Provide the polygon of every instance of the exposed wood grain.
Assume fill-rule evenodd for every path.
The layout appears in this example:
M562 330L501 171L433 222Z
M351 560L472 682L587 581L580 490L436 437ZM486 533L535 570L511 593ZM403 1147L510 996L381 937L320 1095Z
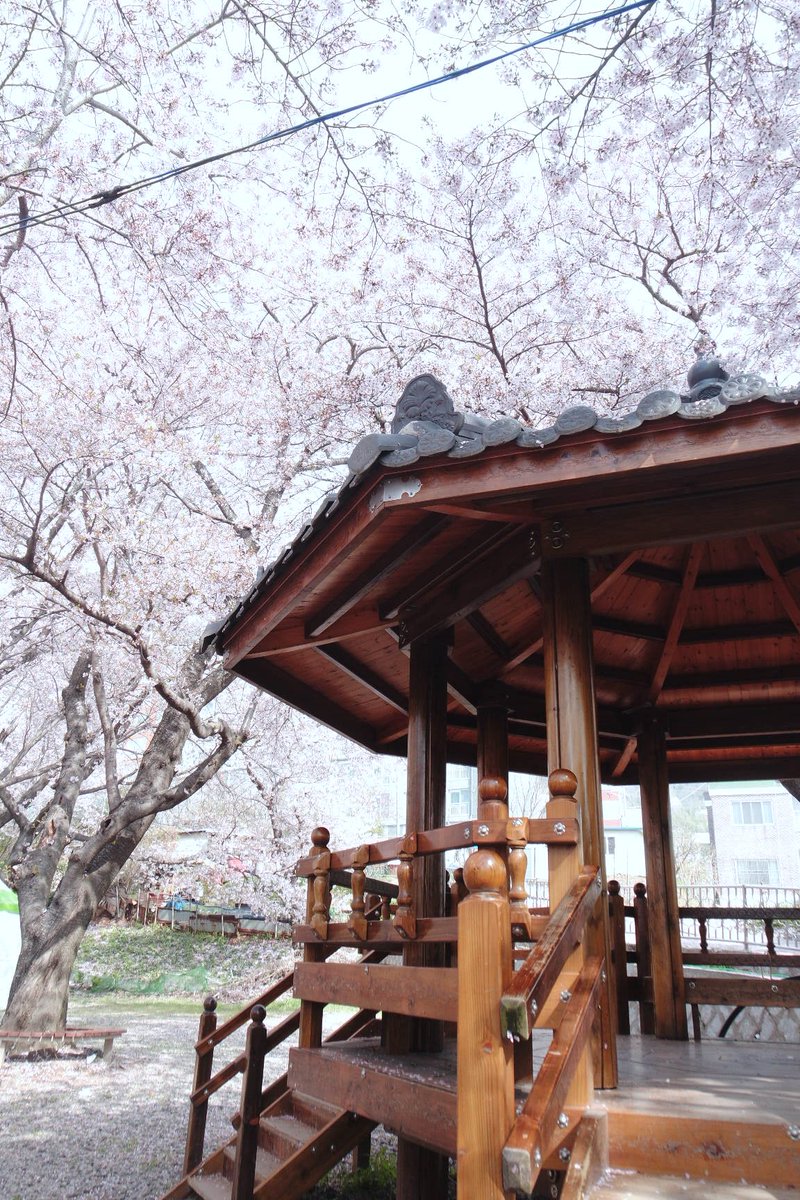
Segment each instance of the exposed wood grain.
M317 647L317 652L328 660L335 663L345 674L374 695L402 713L407 713L408 704L405 696L396 688L347 651L335 646Z
M664 731L656 717L646 719L639 737L638 749L647 885L649 935L653 989L655 1032L658 1037L684 1039L688 1036L681 948L680 926L669 798L669 782Z
M403 565L412 559L451 524L448 518L434 517L424 521L376 560L342 591L321 608L306 623L307 636L312 637L320 636L363 600L376 586L389 578Z
M526 1039L531 1035L529 1011L536 1015L542 1007L558 977L581 940L586 923L597 901L597 868L591 866L582 868L571 888L564 896L553 913L544 934L523 963L514 974L501 999L501 1018L504 1031Z
M510 1200L510 1192L503 1184L502 1148L514 1123L514 1066L510 1043L501 1027L500 998L512 978L509 904L504 889L507 868L495 850L475 850L464 867L464 878L470 893L459 905L459 975L462 982L458 998L457 1179L459 1200Z
M294 995L299 998L360 1008L366 1008L440 1020L452 1020L456 1011L458 995L457 973L449 968L402 967L336 963L332 964L298 964L295 970Z

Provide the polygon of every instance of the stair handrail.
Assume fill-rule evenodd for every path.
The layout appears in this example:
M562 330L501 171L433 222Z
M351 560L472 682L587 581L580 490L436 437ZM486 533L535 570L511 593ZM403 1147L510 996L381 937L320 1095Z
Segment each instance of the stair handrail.
M553 913L542 936L516 971L501 1001L501 1019L504 1032L516 1038L529 1039L532 1031L530 1016L538 1013L570 956L580 942L587 922L597 903L600 874L597 866L585 865Z
M592 957L585 961L567 998L562 1016L530 1093L514 1124L503 1150L503 1183L505 1188L530 1196L557 1129L569 1124L569 1117L564 1111L567 1095L582 1057L588 1046L593 1024L598 1014L604 967L602 958Z

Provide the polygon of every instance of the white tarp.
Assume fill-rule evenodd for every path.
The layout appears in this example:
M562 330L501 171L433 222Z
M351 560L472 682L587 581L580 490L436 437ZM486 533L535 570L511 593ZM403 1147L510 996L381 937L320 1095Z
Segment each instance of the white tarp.
M21 942L18 903L16 894L0 880L0 1010L5 1008L11 983L18 959Z

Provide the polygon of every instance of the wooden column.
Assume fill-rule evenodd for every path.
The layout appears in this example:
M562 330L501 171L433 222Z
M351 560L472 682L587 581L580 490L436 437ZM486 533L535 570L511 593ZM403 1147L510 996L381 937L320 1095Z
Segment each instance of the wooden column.
M603 1006L609 1017L600 1041L595 1044L595 1086L612 1089L617 1083L615 996L609 969L612 960L608 912L593 670L590 594L588 564L584 559L547 559L543 566L545 684L548 748L548 773L562 768L572 771L577 778L580 809L583 862L600 867L604 895L587 930L587 953L603 957L607 965Z
M504 1189L502 1149L514 1124L514 1074L511 1045L501 1029L501 998L512 977L510 919L506 882L506 866L495 849L483 848L472 853L464 866L464 879L470 895L459 905L459 970L461 977L458 1006L457 1101L457 1192L459 1200L510 1200L512 1193Z
M648 919L653 991L655 1033L657 1037L684 1040L688 1037L676 878L672 837L664 727L654 712L646 718L638 739L638 757L647 881Z
M449 635L445 633L410 645L408 758L406 832L411 833L442 826L445 822L447 666ZM397 1200L446 1200L448 1185L448 1158L403 1139L398 1139ZM414 908L417 916L444 916L446 912L446 877L443 855L415 858L413 886ZM413 1019L396 1029L396 1037L389 1040L389 1048L402 1051L404 1042L410 1050L436 1052L443 1046L443 1026L441 1022ZM444 966L443 946L415 945L412 941L404 950L403 965L424 966Z
M508 786L509 764L508 733L508 709L500 704L491 703L486 705L479 705L477 711L477 768L478 780L491 777L503 779Z

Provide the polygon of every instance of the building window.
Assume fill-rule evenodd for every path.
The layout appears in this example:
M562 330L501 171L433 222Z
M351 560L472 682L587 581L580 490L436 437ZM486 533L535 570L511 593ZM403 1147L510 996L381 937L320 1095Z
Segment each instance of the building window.
M448 807L450 820L455 821L462 819L467 818L471 815L471 792L469 788L455 789L449 792L449 802Z
M615 854L615 836L606 836L606 851L609 856Z
M735 825L773 825L772 804L771 800L764 800L745 800L732 802L732 818Z
M778 886L778 865L776 860L762 859L736 859L735 864L738 884L753 886Z

